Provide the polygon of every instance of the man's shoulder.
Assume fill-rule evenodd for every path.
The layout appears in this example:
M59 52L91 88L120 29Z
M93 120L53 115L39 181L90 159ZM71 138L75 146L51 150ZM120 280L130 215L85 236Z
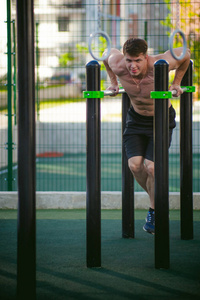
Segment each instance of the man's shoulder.
M149 55L148 58L148 66L149 68L153 68L154 67L154 63L159 59L156 54L154 57L153 55Z
M118 75L123 71L126 69L124 61L124 55L118 50L113 48L112 50L111 48L111 53L108 59L108 63L110 67L113 71L114 73Z
M111 48L110 55L119 55L123 56L122 52L116 48Z
M155 62L159 60L164 60L169 61L170 59L169 51L166 51L166 52L154 55L149 56L151 64L152 65L154 65Z
M108 59L109 64L112 64L110 63L115 64L121 62L123 60L124 56L118 49L112 48Z

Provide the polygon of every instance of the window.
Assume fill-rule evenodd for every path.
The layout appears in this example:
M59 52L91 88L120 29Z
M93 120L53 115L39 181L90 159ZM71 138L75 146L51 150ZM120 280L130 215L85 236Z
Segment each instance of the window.
M55 6L64 6L70 8L81 8L82 6L82 0L49 0L49 4Z
M65 31L69 31L69 17L66 17L62 16L64 17L59 17L58 20L58 31L61 32Z

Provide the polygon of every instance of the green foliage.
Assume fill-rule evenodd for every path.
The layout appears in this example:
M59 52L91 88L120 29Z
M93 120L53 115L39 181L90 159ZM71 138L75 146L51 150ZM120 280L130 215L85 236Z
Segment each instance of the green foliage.
M59 59L59 63L61 67L65 67L68 66L69 62L71 62L75 60L75 59L74 55L72 51L68 51L70 52L67 52L61 55Z
M88 47L86 45L76 44L77 51L82 54L87 54L88 50Z
M100 86L101 91L106 89L107 87L105 85L106 81L102 79L101 82L101 88Z
M194 85L195 83L199 86L200 68L200 40L198 36L199 32L200 32L200 28L196 26L190 26L194 24L195 24L195 20L199 19L198 10L196 13L195 8L195 7L191 0L186 0L183 2L179 2L180 13L179 17L180 21L180 29L184 32L185 36L186 34L187 44L191 52L191 58L194 62ZM175 30L177 25L176 22L172 23L173 18L175 17L172 12L171 4L171 0L164 0L166 4L169 11L168 15L166 16L165 20L161 21L160 20L161 25L166 26L166 27L171 29L172 30L166 32L168 36ZM174 39L173 48L180 47L182 46L182 39L180 35L176 35ZM193 31L188 33L188 27L193 29Z

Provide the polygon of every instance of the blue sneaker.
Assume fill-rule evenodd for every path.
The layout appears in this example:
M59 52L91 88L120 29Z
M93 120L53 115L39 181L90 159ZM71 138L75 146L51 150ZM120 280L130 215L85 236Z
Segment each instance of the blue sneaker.
M154 210L150 209L149 210L147 214L146 223L143 227L143 230L151 234L154 234L155 232L155 214Z

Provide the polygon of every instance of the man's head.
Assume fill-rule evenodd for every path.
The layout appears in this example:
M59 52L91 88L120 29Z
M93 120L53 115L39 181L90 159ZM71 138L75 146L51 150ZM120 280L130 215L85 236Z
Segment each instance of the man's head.
M124 55L127 54L131 56L139 56L141 54L145 55L147 54L148 46L145 40L137 38L129 38L124 44L123 49L123 53Z
M140 78L144 76L147 70L147 62L148 58L147 51L148 47L146 41L145 41L141 39L134 39L132 38L128 40L124 43L123 50L125 62L126 67L132 77Z

